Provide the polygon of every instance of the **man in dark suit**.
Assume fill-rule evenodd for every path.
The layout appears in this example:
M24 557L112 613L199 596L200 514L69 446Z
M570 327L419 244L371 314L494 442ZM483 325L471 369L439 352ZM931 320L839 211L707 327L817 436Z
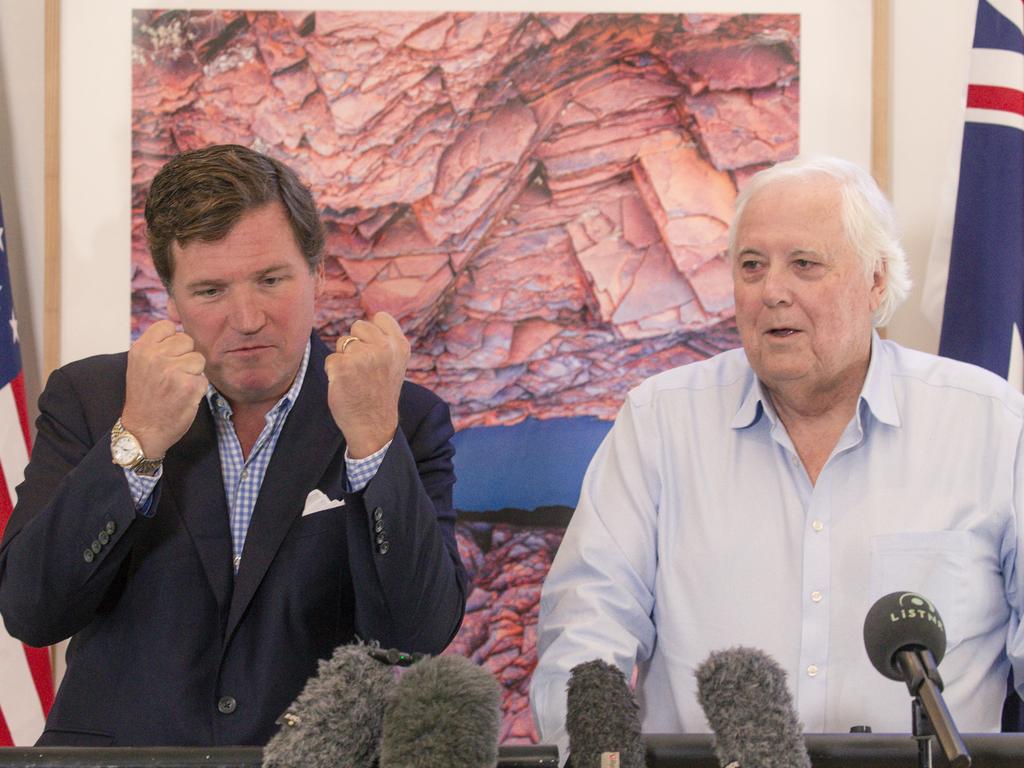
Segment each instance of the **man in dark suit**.
M447 406L428 390L403 381L410 348L395 320L384 313L356 323L331 354L313 333L314 303L323 281L323 232L310 192L284 164L239 146L220 146L185 153L170 161L154 179L146 206L147 234L155 265L169 292L168 316L145 331L126 354L93 357L55 370L39 400L38 439L0 549L0 611L11 634L35 646L70 638L66 672L40 744L113 745L263 744L274 733L276 720L335 646L358 638L409 651L439 653L460 627L467 583L453 535L451 424Z

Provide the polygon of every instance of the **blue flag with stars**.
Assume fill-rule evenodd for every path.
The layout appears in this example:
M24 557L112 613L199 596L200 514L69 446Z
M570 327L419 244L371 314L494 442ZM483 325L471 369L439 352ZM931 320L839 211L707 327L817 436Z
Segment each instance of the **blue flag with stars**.
M1024 3L994 3L979 0L967 98L957 197L939 353L982 366L1007 379L1020 388L1024 382L1021 339L1024 334L1024 28Z

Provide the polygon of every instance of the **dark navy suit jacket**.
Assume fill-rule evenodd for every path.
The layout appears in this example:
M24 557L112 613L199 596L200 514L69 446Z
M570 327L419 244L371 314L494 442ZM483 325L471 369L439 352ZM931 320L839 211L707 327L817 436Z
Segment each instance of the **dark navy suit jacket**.
M108 433L123 408L126 355L90 357L53 372L41 397L37 441L0 549L0 611L10 634L34 646L48 645L71 636L66 671L40 745L204 745L265 743L276 729L274 723L335 646L359 638L408 651L439 653L458 630L465 604L466 581L454 537L452 428L447 405L426 389L406 382L400 398L400 427L376 476L361 493L345 493L344 440L326 405L325 346L314 337L309 367L299 396L283 428L258 497L237 575L233 571L227 508L213 420L204 398L189 432L167 453L151 519L136 514L122 469L111 462ZM345 505L303 516L306 496L315 488Z

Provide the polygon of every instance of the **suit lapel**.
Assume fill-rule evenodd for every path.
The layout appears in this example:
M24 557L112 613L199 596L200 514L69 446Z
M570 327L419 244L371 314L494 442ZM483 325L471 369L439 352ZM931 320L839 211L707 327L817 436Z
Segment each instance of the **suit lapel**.
M164 464L165 492L169 494L193 540L223 617L232 592L231 536L217 441L213 419L207 404L204 400L200 405L195 420L186 435L168 451Z
M288 416L276 446L261 487L247 534L232 596L225 641L229 640L264 577L292 523L301 513L306 496L320 481L333 458L342 450L343 439L327 407L327 384L323 366L327 349L314 334L308 367L298 398Z

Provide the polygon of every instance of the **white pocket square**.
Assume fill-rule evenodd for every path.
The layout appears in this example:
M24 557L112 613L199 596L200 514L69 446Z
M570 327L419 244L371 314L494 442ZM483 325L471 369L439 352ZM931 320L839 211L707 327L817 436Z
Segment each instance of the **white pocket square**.
M303 516L345 505L344 499L339 500L331 499L324 493L318 489L314 489L307 495L302 515Z

